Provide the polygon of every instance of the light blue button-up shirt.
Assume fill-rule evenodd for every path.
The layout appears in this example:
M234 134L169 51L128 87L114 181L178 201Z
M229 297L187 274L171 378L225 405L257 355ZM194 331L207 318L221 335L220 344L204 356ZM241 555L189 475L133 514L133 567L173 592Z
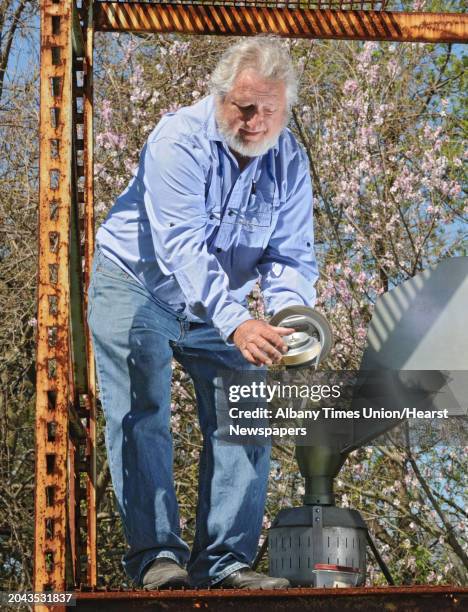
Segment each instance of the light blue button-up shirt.
M246 296L259 276L268 314L295 304L314 305L317 268L313 245L312 193L307 157L290 131L284 128L276 145L262 156L256 157L241 172L235 158L229 150L216 126L213 96L208 96L195 104L164 116L150 135L142 151L139 164L127 188L117 199L97 234L97 241L105 255L119 265L144 286L156 300L187 316L188 321L213 323L225 341L241 323L251 318L247 308Z

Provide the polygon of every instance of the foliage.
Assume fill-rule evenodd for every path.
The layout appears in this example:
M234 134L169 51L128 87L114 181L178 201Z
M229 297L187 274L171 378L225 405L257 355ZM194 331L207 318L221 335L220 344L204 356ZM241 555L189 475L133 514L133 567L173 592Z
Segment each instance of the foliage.
M0 344L1 348L0 380L0 583L2 590L30 589L32 576L33 504L34 476L34 391L35 373L34 360L35 344L35 292L37 257L36 243L37 211L38 143L31 135L37 134L38 104L38 65L29 65L27 74L19 70L17 50L12 43L16 35L24 44L25 55L32 32L29 21L37 9L37 2L7 0L0 5L0 281Z

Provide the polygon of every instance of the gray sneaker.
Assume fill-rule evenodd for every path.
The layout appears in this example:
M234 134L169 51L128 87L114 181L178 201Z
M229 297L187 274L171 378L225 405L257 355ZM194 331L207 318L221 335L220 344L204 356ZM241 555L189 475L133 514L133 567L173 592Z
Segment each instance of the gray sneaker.
M275 589L284 589L290 587L290 584L288 580L284 578L272 577L255 572L249 568L242 568L233 572L221 581L215 584L212 588L224 588L247 589L260 589L264 590Z
M144 590L156 590L166 588L190 588L188 573L178 563L168 558L158 558L150 565L144 574L142 581L142 586Z

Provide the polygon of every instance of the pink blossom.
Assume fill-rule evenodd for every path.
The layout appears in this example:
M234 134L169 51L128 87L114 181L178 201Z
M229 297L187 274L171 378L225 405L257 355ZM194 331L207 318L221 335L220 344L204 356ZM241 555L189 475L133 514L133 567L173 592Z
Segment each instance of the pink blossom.
M115 148L119 149L123 149L126 145L127 140L125 134L119 134L109 131L105 131L107 132L102 132L97 135L96 140L97 144L101 145L105 149Z
M107 124L109 123L112 116L112 104L110 100L104 99L101 104L101 116L104 122Z
M349 96L355 93L359 87L359 85L357 81L353 79L349 79L347 80L346 80L343 86L343 91L344 95Z

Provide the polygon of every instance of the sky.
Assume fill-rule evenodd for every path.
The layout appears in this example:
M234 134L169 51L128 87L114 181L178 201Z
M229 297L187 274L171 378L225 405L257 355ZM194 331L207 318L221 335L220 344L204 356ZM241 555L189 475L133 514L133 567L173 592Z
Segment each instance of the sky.
M37 66L39 62L39 47L40 25L39 14L30 20L30 24L28 30L27 37L17 37L14 44L7 71L7 79L15 75L19 75L25 71L29 71L31 64L31 60ZM455 44L453 47L453 51L457 56L461 57L467 53L467 45Z

